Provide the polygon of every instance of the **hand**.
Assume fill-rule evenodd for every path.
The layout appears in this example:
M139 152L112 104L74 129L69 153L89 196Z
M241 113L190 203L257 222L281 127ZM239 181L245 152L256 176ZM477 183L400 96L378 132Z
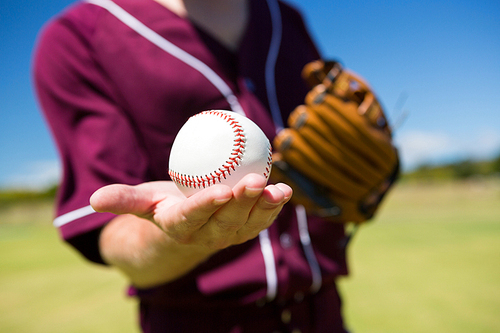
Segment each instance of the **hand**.
M216 185L205 189L187 198L179 191L173 182L168 181L150 182L134 186L122 185L110 185L102 188L95 192L91 198L91 204L97 212L111 212L117 214L132 214L150 220L178 244L203 246L211 250L218 250L235 244L239 244L256 237L260 232L271 225L281 210L284 204L289 201L292 195L292 190L287 184L266 185L266 179L262 176L255 174L248 174L232 189L224 185Z

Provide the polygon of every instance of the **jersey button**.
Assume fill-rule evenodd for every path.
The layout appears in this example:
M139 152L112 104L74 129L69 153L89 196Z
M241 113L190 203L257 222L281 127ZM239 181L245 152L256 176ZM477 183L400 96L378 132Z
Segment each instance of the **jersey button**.
M280 243L283 249L288 249L292 247L293 245L293 240L290 234L286 233L282 233L280 236Z
M303 292L299 291L294 294L294 300L298 303L302 302L305 296Z
M286 309L282 311L281 315L281 319L284 324L289 324L291 321L291 311L287 309Z

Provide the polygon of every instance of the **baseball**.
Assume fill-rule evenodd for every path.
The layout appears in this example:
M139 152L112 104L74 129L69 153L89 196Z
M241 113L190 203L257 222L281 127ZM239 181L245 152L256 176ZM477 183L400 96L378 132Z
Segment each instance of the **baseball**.
M262 174L268 179L271 169L272 157L271 144L263 132L253 121L235 112L220 110L211 110L199 113L189 118L177 134L171 150L169 164L169 174L171 178L185 195L189 196L207 187L217 184L224 184L232 187L247 174L252 173Z

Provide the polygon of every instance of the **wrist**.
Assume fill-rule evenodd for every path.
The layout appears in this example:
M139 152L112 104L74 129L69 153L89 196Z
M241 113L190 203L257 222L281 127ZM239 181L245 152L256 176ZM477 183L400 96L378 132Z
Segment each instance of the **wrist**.
M102 256L105 262L117 268L125 274L133 285L140 288L148 288L175 280L186 274L210 257L215 251L202 246L189 244L179 244L173 240L154 224L147 220L131 215L120 215L114 219L103 229L99 243Z

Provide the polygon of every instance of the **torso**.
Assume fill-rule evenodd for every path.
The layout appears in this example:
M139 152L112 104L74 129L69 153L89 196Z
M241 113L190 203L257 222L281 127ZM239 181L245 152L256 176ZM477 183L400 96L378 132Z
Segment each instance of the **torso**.
M91 179L74 189L73 198L76 208L88 205L88 195L85 184L104 186L98 182L128 182L130 178L137 182L168 179L167 169L169 152L176 133L189 116L200 111L217 108L228 109L228 103L217 89L199 73L135 33L102 9L87 5L83 5L69 12L64 18L79 35L75 40L88 55L81 67L87 77L95 75L102 81L107 95L103 102L113 104L95 112L126 119L127 128L120 133L114 124L107 121L113 142L103 142L101 158L96 164L104 164L111 169L110 179ZM199 22L195 26L184 17L150 0L114 0L124 9L135 14L136 18L163 37L210 67L231 87L249 117L261 127L271 140L274 135L274 127L270 119L265 71L271 37L272 26L265 0L248 1L250 7L247 26L235 52ZM266 279L258 239L219 253L179 282L184 287L166 286L169 296L154 295L164 302L192 301L186 297L188 288L198 305L201 293L211 300L230 292L233 300L251 301L265 293ZM291 8L283 6L282 15L284 25L280 51L275 67L276 91L284 121L295 106L302 103L309 89L299 76L304 64L320 57L306 32L298 15ZM293 207L287 207L269 230L278 269L279 292L288 297L296 291L287 288L289 282L301 289L308 290L311 280L309 267L303 255L298 229L293 216ZM345 273L344 253L332 244L343 236L342 226L314 221L310 226L310 233L316 251L322 254L319 260L325 274L324 281L331 283L337 275ZM137 152L132 159L128 148L122 160L110 162L110 152L136 138L133 148ZM280 246L280 237L284 232L290 236L292 246L288 248ZM229 277L226 271L227 267L239 267ZM60 115L54 113L53 120L56 124Z

